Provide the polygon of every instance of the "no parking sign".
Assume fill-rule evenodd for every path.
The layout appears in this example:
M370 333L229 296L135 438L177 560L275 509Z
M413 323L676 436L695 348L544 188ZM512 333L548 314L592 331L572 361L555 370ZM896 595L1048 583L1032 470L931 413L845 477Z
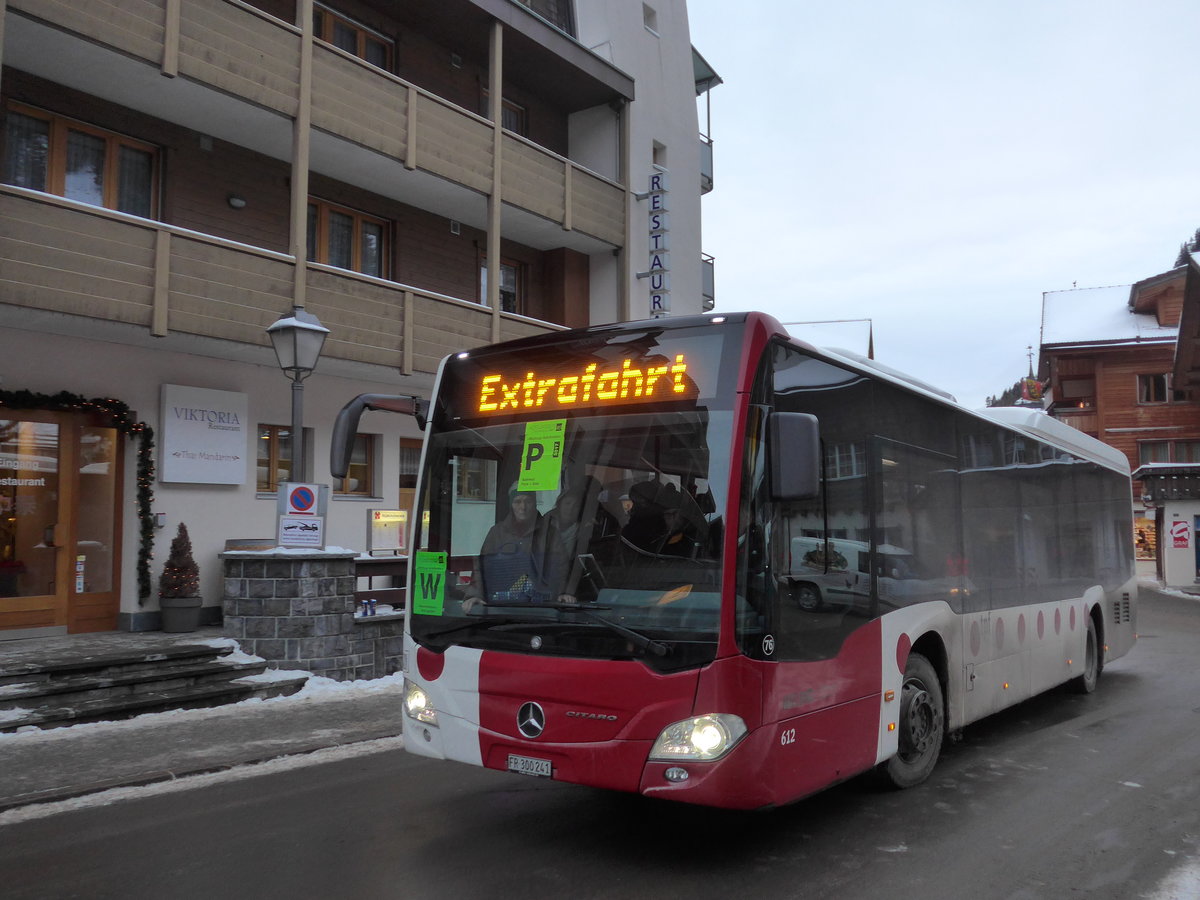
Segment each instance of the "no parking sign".
M293 547L325 548L324 518L327 510L329 486L317 484L285 483L280 486L278 497L278 517L279 521L278 546Z
M319 486L306 484L289 484L286 497L286 509L285 514L294 515L314 515L318 514L316 509Z

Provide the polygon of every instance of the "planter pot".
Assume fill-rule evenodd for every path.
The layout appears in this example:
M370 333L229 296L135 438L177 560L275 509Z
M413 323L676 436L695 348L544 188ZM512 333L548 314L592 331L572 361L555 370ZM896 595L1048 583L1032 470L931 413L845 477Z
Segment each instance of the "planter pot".
M159 601L161 609L161 627L164 632L193 632L198 627L202 598L198 597L190 597L176 598L160 597Z

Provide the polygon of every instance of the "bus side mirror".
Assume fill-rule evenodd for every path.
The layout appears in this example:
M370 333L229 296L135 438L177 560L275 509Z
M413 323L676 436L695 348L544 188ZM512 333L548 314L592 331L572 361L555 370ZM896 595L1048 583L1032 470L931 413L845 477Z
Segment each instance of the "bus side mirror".
M338 414L334 424L330 452L330 469L333 477L340 479L345 477L349 467L359 423L362 413L367 410L385 410L414 416L420 429L425 430L429 402L420 397L377 394L361 394L346 404Z
M773 500L794 501L813 499L820 496L821 451L818 419L813 415L804 413L776 412L770 415L768 422L768 467L770 494Z

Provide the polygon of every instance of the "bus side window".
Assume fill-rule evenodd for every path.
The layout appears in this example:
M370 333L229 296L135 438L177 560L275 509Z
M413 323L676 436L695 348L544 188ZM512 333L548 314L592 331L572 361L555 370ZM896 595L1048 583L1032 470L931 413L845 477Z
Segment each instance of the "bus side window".
M761 499L756 517L768 528L769 570L775 589L769 603L771 629L775 639L774 660L815 660L835 657L848 635L870 620L871 607L869 566L860 572L859 555L869 549L867 438L871 419L872 385L869 379L781 344L773 348L771 405L775 414L799 413L815 417L819 424L821 448L819 489L811 499L780 501Z

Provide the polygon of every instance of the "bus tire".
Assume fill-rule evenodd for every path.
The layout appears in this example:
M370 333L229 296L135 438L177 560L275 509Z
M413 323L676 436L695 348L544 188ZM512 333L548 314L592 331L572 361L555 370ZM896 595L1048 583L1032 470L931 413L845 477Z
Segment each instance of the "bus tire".
M807 611L814 611L819 609L822 605L822 599L820 591L816 586L810 583L800 583L795 588L794 596L799 609Z
M904 677L898 726L899 736L899 748L897 754L881 765L880 772L886 784L897 789L914 787L927 779L937 763L945 733L945 719L943 691L935 669L925 657L918 653L911 653L907 662Z
M1068 686L1074 693L1083 694L1090 694L1096 689L1102 669L1102 664L1098 634L1094 618L1090 614L1087 618L1087 629L1084 656L1084 666L1083 673L1070 681Z

